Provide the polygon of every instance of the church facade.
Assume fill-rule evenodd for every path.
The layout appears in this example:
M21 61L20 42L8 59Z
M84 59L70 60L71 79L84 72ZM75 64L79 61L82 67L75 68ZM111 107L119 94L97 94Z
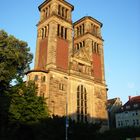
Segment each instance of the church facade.
M38 96L43 96L46 101L51 115L65 116L66 115L77 121L89 122L94 123L100 121L106 123L108 118L107 115L106 105L107 101L107 89L105 81L104 66L103 40L101 35L101 31L102 23L90 16L86 16L73 23L72 20L72 11L74 10L74 6L64 0L46 0L38 7L40 14L40 19L37 25L37 40L36 45L35 64L34 69L27 72L27 80L34 80L38 87Z

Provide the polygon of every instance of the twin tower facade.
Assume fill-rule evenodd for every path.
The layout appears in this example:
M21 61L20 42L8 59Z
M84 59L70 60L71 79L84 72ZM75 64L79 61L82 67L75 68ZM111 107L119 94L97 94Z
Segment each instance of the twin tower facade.
M27 73L27 79L35 81L38 87L38 95L44 97L47 103L50 114L53 115L63 116L67 115L73 119L77 121L89 122L94 123L100 121L107 122L107 109L106 111L107 94L104 71L104 63L103 40L101 34L102 23L95 19L89 16L86 16L73 23L72 22L72 11L74 10L74 6L64 0L45 0L39 7L40 15L40 19L37 25L37 41L36 46L35 65L34 69Z

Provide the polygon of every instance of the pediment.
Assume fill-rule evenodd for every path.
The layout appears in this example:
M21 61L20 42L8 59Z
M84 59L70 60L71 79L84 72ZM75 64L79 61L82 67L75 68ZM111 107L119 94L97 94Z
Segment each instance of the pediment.
M87 62L89 62L90 64L91 60L91 56L89 52L91 52L89 50L84 47L84 48L79 49L76 53L75 51L74 58Z

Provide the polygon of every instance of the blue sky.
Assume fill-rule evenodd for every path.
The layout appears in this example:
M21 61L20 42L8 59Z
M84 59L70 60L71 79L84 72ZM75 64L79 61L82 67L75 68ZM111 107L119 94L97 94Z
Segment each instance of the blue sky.
M85 0L87 1L81 0L69 0L67 1L74 5L75 9L73 13L73 22L84 16L91 16L103 23L102 34L105 41L104 42L105 69L106 81L109 89L108 94L108 98L120 97L124 104L127 100L129 95L132 96L140 95L140 0ZM23 1L15 0L0 0L0 29L4 29L7 32L22 40L26 41L31 48L31 52L34 54L35 53L37 30L36 25L39 19L38 5L44 1L42 0L21 0ZM34 63L30 66L33 68Z

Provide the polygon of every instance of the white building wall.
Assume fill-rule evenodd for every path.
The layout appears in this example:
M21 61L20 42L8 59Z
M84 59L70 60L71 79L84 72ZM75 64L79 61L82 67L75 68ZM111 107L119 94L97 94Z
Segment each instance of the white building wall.
M138 126L140 126L140 110L136 110L132 111L126 111L119 113L116 114L116 128L126 127L131 126L135 126L133 127Z

